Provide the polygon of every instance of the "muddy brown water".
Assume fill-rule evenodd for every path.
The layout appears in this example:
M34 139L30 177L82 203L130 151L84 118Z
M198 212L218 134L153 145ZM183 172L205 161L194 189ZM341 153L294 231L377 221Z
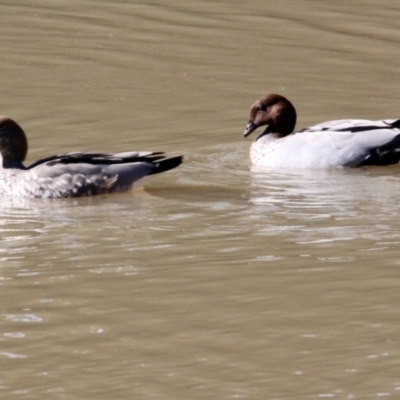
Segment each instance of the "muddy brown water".
M399 21L400 4L390 1L222 1L75 1L23 0L16 3L1 1L0 113L14 117L26 130L30 144L29 161L57 153L78 150L162 150L172 155L185 154L185 165L149 182L144 190L86 199L44 200L1 200L0 241L0 397L6 399L361 399L400 398L400 277L399 233L400 171L398 167L324 171L263 171L250 167L248 151L251 141L241 138L251 104L262 95L275 92L287 96L298 109L298 128L334 118L400 118Z

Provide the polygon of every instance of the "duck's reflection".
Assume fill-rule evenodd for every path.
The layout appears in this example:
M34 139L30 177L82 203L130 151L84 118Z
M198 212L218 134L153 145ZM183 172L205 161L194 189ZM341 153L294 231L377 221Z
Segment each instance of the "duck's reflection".
M250 202L257 206L257 213L268 213L273 216L269 221L270 227L258 227L265 233L267 229L271 234L275 230L284 226L286 231L295 231L313 240L321 240L350 239L356 237L378 237L383 235L391 229L393 219L397 218L400 195L400 168L317 170L297 170L274 171L259 167L251 167L251 181Z

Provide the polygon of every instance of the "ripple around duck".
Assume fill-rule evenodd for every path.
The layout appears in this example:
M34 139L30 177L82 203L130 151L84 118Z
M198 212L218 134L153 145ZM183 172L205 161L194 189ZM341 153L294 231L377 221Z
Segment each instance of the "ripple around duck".
M157 179L144 190L86 199L46 201L10 199L1 203L4 218L1 224L4 260L24 264L23 256L29 251L31 257L43 257L41 266L52 265L61 259L74 261L78 267L98 253L100 247L111 252L98 262L100 267L112 266L113 249L122 253L145 254L149 251L176 251L180 243L199 250L215 246L215 253L239 253L247 248L246 238L256 235L273 237L291 241L304 245L317 245L361 239L374 241L370 248L382 248L378 242L386 242L388 247L399 241L399 235L391 222L397 214L397 205L400 194L397 175L371 169L320 171L270 171L248 166L246 151L236 143L228 145L209 146L187 156L188 162L170 176L171 184ZM23 274L34 274L36 270L31 268ZM50 254L46 249L50 247L57 249ZM369 215L369 223L365 225L365 215ZM168 240L170 234L174 235L174 240ZM265 259L276 254L263 255Z

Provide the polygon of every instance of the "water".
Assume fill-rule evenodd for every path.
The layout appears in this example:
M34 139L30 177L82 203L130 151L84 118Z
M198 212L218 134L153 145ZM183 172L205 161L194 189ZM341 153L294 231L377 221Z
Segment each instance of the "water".
M16 119L26 130L30 145L29 162L55 153L79 150L161 150L171 154L185 154L185 164L150 181L144 190L82 199L0 201L0 288L2 295L0 347L0 397L22 399L242 399L347 399L398 398L400 391L399 338L399 225L400 171L398 167L316 171L271 171L249 166L249 141L241 138L251 104L263 94L277 92L293 100L299 115L298 128L334 118L396 118L398 111L398 47L400 39L397 20L398 6L389 1L340 3L285 0L272 5L259 1L236 3L220 1L166 2L101 1L55 2L44 0L0 4L1 15L1 112Z

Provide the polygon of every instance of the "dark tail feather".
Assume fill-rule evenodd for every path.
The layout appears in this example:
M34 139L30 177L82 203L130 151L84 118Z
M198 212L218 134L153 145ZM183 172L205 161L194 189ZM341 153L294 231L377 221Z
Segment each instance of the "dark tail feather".
M183 161L183 156L176 156L178 157L174 157L162 160L154 163L155 167L151 173L151 174L155 174L167 171L175 168L179 166Z
M400 119L397 120L390 124L392 127L396 128L400 128Z
M400 134L384 145L378 148L371 150L370 156L361 164L363 165L381 165L383 166L397 164L400 162Z

